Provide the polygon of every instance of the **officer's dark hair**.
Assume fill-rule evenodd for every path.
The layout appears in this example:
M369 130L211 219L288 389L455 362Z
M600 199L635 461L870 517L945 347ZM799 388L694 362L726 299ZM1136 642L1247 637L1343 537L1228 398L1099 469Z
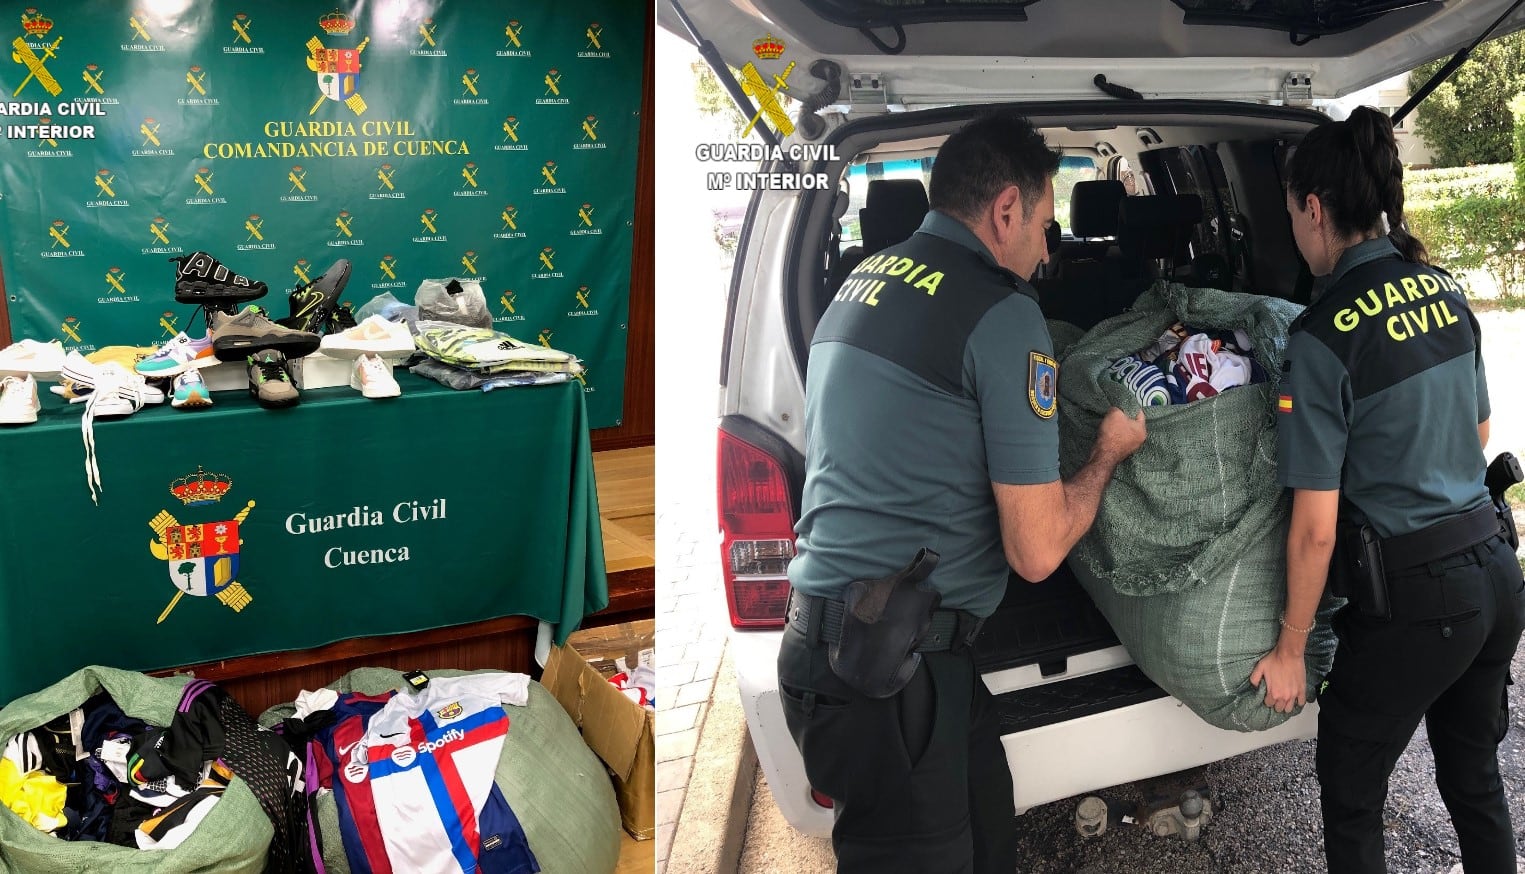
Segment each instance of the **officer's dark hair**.
M998 110L977 117L949 137L939 150L930 176L929 206L965 220L975 220L1003 189L1014 184L1020 189L1024 221L1029 219L1044 190L1046 181L1058 171L1060 154L1048 147L1041 133L1022 114L1009 110Z
M1407 261L1429 263L1426 246L1409 232L1404 221L1403 167L1389 116L1375 109L1360 105L1345 121L1322 124L1306 135L1288 160L1286 170L1287 189L1302 210L1309 194L1317 195L1335 230L1345 237L1381 229L1382 215L1386 213L1392 242Z

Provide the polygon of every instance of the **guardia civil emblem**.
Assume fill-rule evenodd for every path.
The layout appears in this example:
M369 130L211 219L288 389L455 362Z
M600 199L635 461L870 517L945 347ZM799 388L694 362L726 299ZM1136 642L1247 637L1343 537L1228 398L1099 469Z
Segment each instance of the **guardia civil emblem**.
M196 597L213 596L237 613L252 602L252 597L238 581L241 524L256 504L250 500L231 520L184 524L163 509L148 523L159 539L150 542L149 548L154 557L164 561L176 593L156 621L161 624L186 594ZM232 487L232 480L226 476L207 472L199 465L196 472L172 481L168 490L187 507L205 507L219 503Z
M306 65L316 74L318 88L322 93L309 111L309 115L315 114L325 99L343 103L357 115L363 114L368 106L358 92L360 85L361 56L369 41L368 36L353 48L326 48L316 35L305 44L310 52ZM328 36L347 36L354 29L354 21L346 14L335 11L319 19L319 25Z

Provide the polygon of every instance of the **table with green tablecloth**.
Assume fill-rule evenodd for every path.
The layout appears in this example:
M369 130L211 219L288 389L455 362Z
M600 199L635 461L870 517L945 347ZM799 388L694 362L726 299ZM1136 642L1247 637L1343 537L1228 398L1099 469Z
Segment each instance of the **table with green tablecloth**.
M331 643L346 638L408 632L510 615L529 615L553 624L557 643L609 601L583 392L579 383L460 393L400 370L401 398L370 401L347 387L306 391L295 409L265 411L243 392L217 392L211 409L191 411L153 405L126 419L99 419L93 428L101 488L97 505L87 484L81 403L70 405L47 393L38 423L0 431L0 703L45 686L85 664L149 670Z

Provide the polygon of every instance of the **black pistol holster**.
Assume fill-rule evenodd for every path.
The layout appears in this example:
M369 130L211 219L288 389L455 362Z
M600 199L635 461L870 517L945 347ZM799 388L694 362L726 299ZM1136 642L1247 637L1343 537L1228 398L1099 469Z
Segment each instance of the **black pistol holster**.
M1512 549L1519 550L1519 535L1512 510L1506 498L1506 493L1509 488L1525 480L1525 473L1520 462L1512 453L1505 452L1497 456L1487 469L1484 481L1499 517L1504 536Z
M1340 526L1336 551L1336 563L1342 565L1341 572L1337 577L1340 586L1334 592L1349 599L1361 614L1381 620L1391 620L1391 608L1385 563L1383 556L1381 539L1369 524Z
M827 647L830 666L840 679L868 697L885 698L895 695L908 684L922 661L917 649L932 623L933 615L942 600L940 594L922 585L938 564L939 554L923 547L905 568L881 579L855 581L849 584L843 595L844 610L840 636Z

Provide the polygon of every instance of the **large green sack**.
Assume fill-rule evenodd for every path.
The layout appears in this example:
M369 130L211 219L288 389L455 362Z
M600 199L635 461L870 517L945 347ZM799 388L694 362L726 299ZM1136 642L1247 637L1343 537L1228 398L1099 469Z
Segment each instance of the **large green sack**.
M1112 405L1134 412L1140 405L1129 390L1105 373L1114 360L1151 345L1176 321L1203 329L1244 329L1270 382L1236 388L1189 404L1146 408L1147 442L1119 467L1106 490L1095 524L1070 555L1070 565L1137 664L1153 680L1216 727L1263 731L1290 718L1263 705L1264 691L1247 680L1256 662L1275 645L1285 598L1285 550L1290 501L1276 479L1275 404L1289 325L1302 308L1284 300L1160 282L1139 298L1130 311L1102 323L1067 345L1059 368L1061 467L1067 476L1086 463L1101 419ZM1326 608L1305 649L1310 700L1331 665L1335 641L1327 622L1332 608Z
M510 721L496 773L496 782L521 825L543 874L607 874L616 868L620 851L620 813L606 768L584 742L579 731L554 697L538 683L530 682L528 706L505 705ZM340 835L337 806L332 793L326 793L314 804L325 865L329 874L350 874ZM401 671L361 667L341 677L327 687L341 693L380 694L405 687ZM259 723L267 727L294 714L295 704L281 704L260 715ZM457 676L471 672L441 670L428 672L435 677Z
M139 850L98 842L69 842L38 831L0 804L0 874L132 874L136 872L171 874L239 872L261 873L274 829L244 781L236 777L216 804L181 846L168 850ZM153 678L137 673L94 666L82 669L50 687L18 699L0 710L0 746L16 735L72 711L101 690L107 691L126 714L158 726L170 725L189 677Z

